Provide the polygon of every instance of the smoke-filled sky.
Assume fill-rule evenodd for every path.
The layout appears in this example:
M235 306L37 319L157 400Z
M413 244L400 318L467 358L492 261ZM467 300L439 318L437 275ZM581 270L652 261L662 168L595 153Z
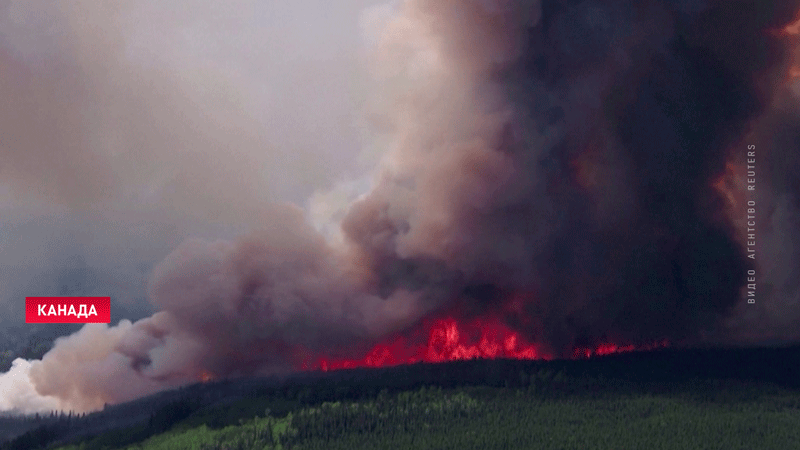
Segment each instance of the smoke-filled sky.
M375 162L360 125L366 93L364 59L373 43L375 31L368 28L366 1L324 2L203 1L199 2L127 1L101 5L91 1L65 2L1 0L0 5L0 207L0 301L3 327L19 332L23 316L25 295L111 295L118 313L124 305L131 320L142 318L153 309L147 301L147 274L186 237L230 238L268 218L275 202L292 201L304 207L314 192L333 201L313 207L318 222L323 222L359 190L366 189L361 178Z
M23 297L61 288L76 264L82 268L81 295L110 295L132 315L112 326L90 325L61 340L39 361L18 360L0 379L0 410L34 411L55 408L90 410L196 380L203 374L234 376L294 370L299 351L339 355L356 352L443 310L457 320L491 314L554 355L568 355L572 347L607 342L638 345L663 339L676 343L744 343L795 339L800 314L798 272L798 89L792 72L799 35L786 27L799 17L800 1L560 0L406 0L389 4L360 1L335 2L181 1L60 2L0 0L0 264L0 294L7 322L22 321ZM748 145L756 145L757 259L747 258L745 187ZM742 302L748 269L757 271L758 304Z

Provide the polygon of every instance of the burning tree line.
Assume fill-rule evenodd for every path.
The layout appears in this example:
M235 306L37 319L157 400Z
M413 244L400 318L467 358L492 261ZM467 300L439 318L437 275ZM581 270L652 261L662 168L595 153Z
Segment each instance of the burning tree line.
M407 365L380 369L355 369L324 373L303 373L286 380L264 380L236 400L215 397L214 390L226 388L233 382L199 384L181 391L181 395L155 408L141 423L82 438L85 450L138 444L156 435L175 444L205 442L208 448L250 448L257 444L291 448L295 445L324 445L348 439L368 440L373 443L394 441L418 436L416 446L455 438L447 431L460 427L468 431L481 421L494 424L481 433L467 437L472 446L506 437L517 442L529 441L532 436L510 430L524 423L535 429L549 413L569 414L574 421L577 408L600 422L617 415L627 425L659 414L668 406L655 401L653 396L664 396L672 409L681 398L694 405L702 404L701 412L688 408L694 422L704 422L709 407L754 406L754 399L766 396L773 404L759 404L761 416L800 408L800 397L793 395L780 396L776 384L798 388L797 369L782 374L763 370L763 364L788 363L793 369L800 355L797 347L773 351L743 350L676 351L667 349L649 353L615 355L589 360L530 361L520 360L489 360ZM72 430L41 427L5 445L7 449L31 449L68 438L70 433L81 431L74 417ZM504 431L492 417L515 418ZM561 404L563 409L546 409ZM722 439L739 439L734 435Z

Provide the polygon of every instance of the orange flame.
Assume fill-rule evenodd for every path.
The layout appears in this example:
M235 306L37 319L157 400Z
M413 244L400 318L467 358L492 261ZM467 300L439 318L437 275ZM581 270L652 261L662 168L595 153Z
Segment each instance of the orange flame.
M713 184L714 188L723 195L727 202L730 209L735 211L739 210L744 201L744 194L745 190L744 183L746 168L744 165L730 162L727 162L725 171Z
M799 17L796 21L783 28L783 32L786 34L791 35L800 35L800 19Z
M207 383L214 380L215 376L210 372L202 369L198 377L201 382L206 383Z
M779 30L771 30L770 33L777 36L792 39L793 41L797 39L797 36L800 36L800 10L798 13L797 18L790 24ZM786 86L794 83L796 78L800 77L800 65L799 67L795 61L790 67L782 84Z

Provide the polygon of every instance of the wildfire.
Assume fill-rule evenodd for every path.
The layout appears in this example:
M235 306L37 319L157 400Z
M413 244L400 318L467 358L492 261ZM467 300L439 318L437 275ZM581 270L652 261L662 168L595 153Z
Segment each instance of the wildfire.
M783 28L783 32L789 35L800 35L800 19L799 17L796 21Z
M214 375L210 372L206 370L202 370L199 375L198 377L201 382L206 383L214 380Z
M637 347L633 345L619 346L610 343L598 345L594 350L587 348L576 348L573 353L573 358L589 358L593 356L601 356L619 353L629 352L639 350L654 350L660 348L665 348L669 346L669 343L666 339L649 345Z
M800 34L800 15L796 20L788 25L777 32L778 35L790 38L795 41ZM788 79L789 80L785 81L790 83L796 81L793 79L800 77L800 66L796 62L790 66L788 73Z
M443 362L460 360L506 358L528 360L541 359L548 360L553 358L536 344L527 341L518 333L497 319L489 319L483 318L460 322L452 318L444 318L431 321L422 327L427 330L427 340L414 346L415 340L404 337L396 337L374 346L365 356L359 359L338 359L321 357L312 362L305 361L301 367L306 370L313 370L317 369L325 371L361 367L381 367L422 362ZM644 348L631 345L619 346L612 344L602 344L592 349L583 348L575 350L573 357L578 358L606 355L614 353L633 351L639 349L653 349L667 346L668 342L664 341Z
M746 173L746 169L745 165L731 162L726 163L726 169L713 184L714 188L723 195L727 202L730 209L738 211L745 200L744 195L745 189L744 182Z

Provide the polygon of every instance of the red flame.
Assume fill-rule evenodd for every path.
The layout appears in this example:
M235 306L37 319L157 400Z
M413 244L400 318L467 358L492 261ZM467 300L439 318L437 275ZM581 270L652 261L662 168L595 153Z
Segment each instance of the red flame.
M548 360L554 358L536 344L527 341L518 333L498 319L479 318L460 322L453 318L448 317L433 320L423 324L422 329L427 331L427 339L422 342L403 336L396 336L374 346L361 358L354 359L322 357L307 359L299 365L305 370L321 370L325 371L361 367L382 367L421 362L443 362L459 360L504 358L529 360L540 359ZM584 348L576 349L572 357L579 358L615 353L658 348L667 346L668 342L664 341L647 347L623 346L607 343L592 349Z
M599 345L593 350L589 348L576 348L573 353L573 358L589 358L593 356L602 356L617 353L636 351L654 350L660 348L665 348L669 346L669 343L666 339L652 344L638 347L633 345L619 346L609 343Z

